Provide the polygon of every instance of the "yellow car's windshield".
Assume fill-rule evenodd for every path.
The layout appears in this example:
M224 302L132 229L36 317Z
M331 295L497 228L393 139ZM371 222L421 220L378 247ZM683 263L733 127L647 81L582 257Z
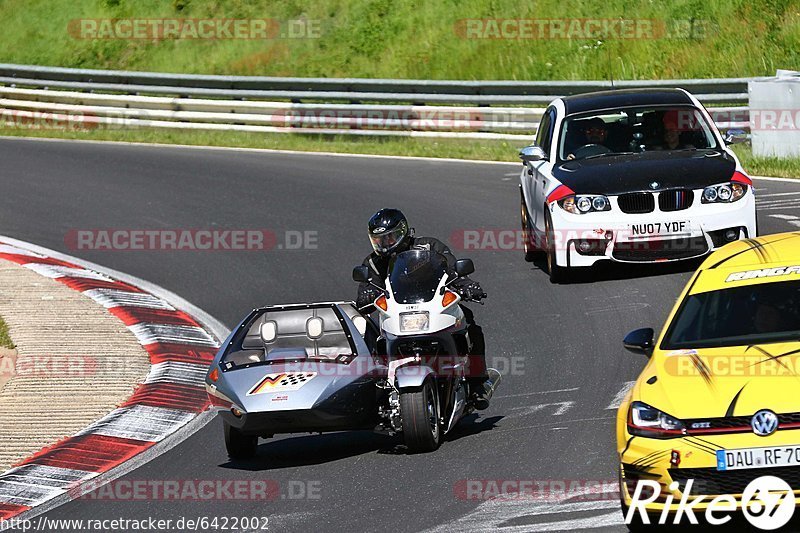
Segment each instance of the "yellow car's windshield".
M748 285L690 295L685 299L670 326L661 347L665 350L675 349L743 346L792 341L800 341L800 280Z

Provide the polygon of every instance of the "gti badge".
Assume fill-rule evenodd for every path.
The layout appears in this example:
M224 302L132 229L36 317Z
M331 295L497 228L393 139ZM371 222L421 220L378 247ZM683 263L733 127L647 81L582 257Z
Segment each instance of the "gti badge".
M777 415L773 412L768 410L761 410L754 415L751 421L751 426L755 434L759 436L768 436L774 433L778 428L779 423Z
M655 182L650 183L650 188L653 190L657 190L661 186L659 182L653 181Z

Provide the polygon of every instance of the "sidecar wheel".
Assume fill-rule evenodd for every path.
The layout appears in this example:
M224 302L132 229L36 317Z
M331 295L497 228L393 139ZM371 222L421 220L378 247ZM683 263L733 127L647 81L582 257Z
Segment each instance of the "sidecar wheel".
M442 435L442 430L439 420L439 407L433 382L429 378L418 391L400 393L400 407L404 439L410 453L421 453L434 451L440 446Z
M245 435L239 430L224 421L224 433L226 449L229 457L235 460L251 459L256 456L258 440L258 436Z

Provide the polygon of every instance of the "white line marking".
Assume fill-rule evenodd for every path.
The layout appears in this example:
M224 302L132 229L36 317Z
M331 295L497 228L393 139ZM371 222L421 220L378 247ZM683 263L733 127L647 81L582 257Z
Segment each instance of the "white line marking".
M23 266L43 276L53 279L64 277L71 277L91 279L112 282L113 280L109 277L100 273L85 269L68 267L56 265L49 265L35 262L23 264Z
M786 192L782 193L778 193L766 194L759 195L759 198L769 198L776 197L793 196L800 195L800 192Z
M573 388L557 389L558 390L541 391L526 393L517 394L513 394L495 397L495 399L509 398L516 397L525 397L535 395L552 394L557 393L570 392L579 390L578 386Z
M196 413L173 409L141 405L116 409L99 421L94 423L76 435L93 434L124 438L150 442L158 442L177 430L195 417Z
M144 384L165 382L170 383L178 383L192 385L203 385L208 368L208 364L197 364L174 361L167 361L150 366L151 370L145 380Z
M8 471L0 475L0 502L16 505L34 506L62 493L77 484L96 477L98 473L80 470L36 464L26 464Z
M774 214L772 215L768 215L772 218L780 219L785 220L796 220L800 219L800 217L793 215L778 214Z
M636 382L634 381L629 381L624 383L622 387L608 406L605 410L613 410L618 409L625 397L628 393L633 387Z
M113 289L90 289L82 293L91 298L106 308L111 308L125 306L141 307L166 310L175 310L170 304L163 300L150 294L125 291Z
M142 345L157 343L166 343L189 344L217 348L219 344L205 329L196 326L174 325L169 325L140 323L128 327L134 334Z
M617 500L606 500L568 503L558 502L542 502L524 498L508 499L497 498L482 503L473 511L454 521L429 530L425 533L447 533L459 531L483 532L521 533L537 531L571 531L608 526L622 525L624 521L620 510L597 516L570 520L566 519L560 522L521 523L524 519L553 514L566 517L571 513L620 508ZM565 497L571 499L582 495L577 491ZM517 525L505 525L514 521Z
M20 255L41 258L47 257L44 255L20 248L4 244L0 244L0 253Z
M62 139L18 136L0 136L1 139L68 143L72 142L88 144L134 146L153 148L207 150L212 150L291 155L360 158L407 160L412 161L466 163L521 166L520 162L460 159L456 158L440 158L409 156L399 156L368 154L359 154L328 152L284 150L215 146L133 142L87 140L81 139Z
M530 406L523 406L511 408L511 411L523 411L520 413L512 416L519 417L528 416L539 412L548 407L558 407L552 414L552 416L561 416L571 409L575 405L575 401L567 401L565 402L556 402L532 405Z

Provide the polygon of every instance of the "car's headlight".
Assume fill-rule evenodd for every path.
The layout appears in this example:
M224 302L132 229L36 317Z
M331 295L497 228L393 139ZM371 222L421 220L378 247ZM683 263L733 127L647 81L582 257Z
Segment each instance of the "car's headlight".
M685 434L685 424L681 421L665 413L642 402L635 401L631 405L628 418L628 429L629 433L636 436L665 439L679 437Z
M702 203L706 204L711 203L731 203L739 200L744 196L748 189L748 185L737 182L730 182L711 186L705 188L702 195Z
M593 212L599 212L611 210L610 200L605 196L601 195L571 195L559 200L558 202L562 209L574 214L583 214Z
M419 312L417 313L402 313L400 316L400 328L401 332L413 332L424 331L429 328L429 312Z

